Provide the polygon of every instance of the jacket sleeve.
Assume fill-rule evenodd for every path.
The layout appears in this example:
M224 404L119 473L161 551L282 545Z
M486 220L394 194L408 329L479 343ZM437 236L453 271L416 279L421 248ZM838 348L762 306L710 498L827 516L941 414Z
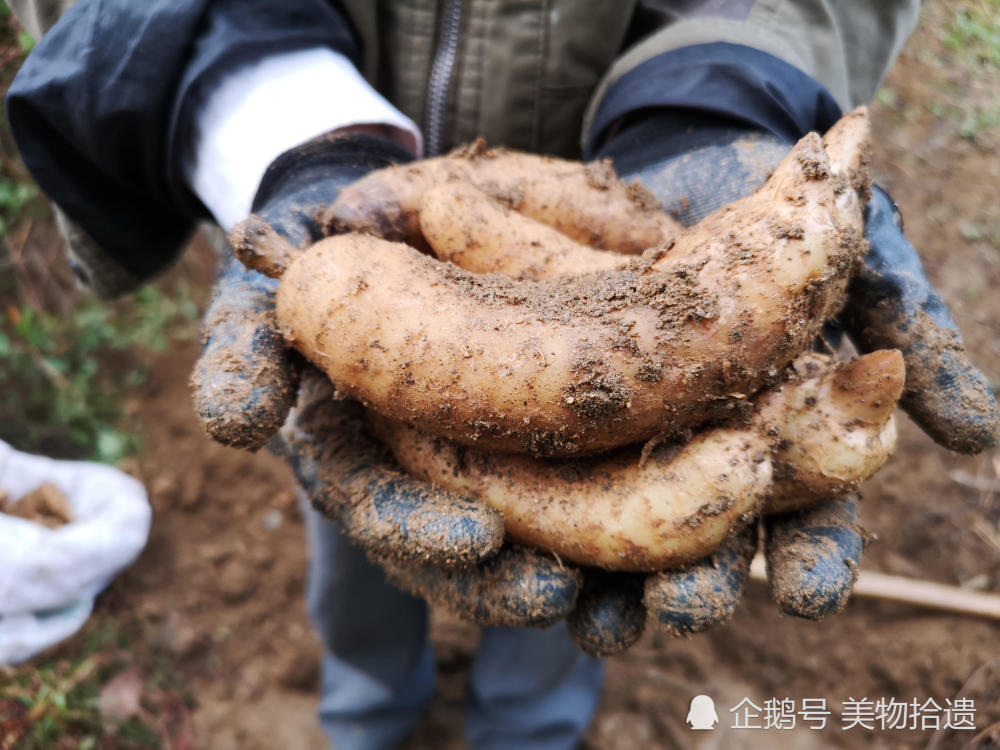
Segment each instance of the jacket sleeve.
M681 119L708 115L792 141L810 130L825 130L842 111L870 101L918 19L921 0L887 0L875 3L857 0L640 0L629 45L600 83L588 109L582 133L584 154L594 154L613 127L639 111L668 110Z
M357 51L352 29L337 9L325 0L111 0L82 0L68 10L33 50L9 90L6 103L9 122L22 157L37 182L73 223L89 236L119 269L122 276L137 284L164 268L178 253L196 221L207 213L185 184L177 154L191 124L191 108L199 89L224 71L265 54L325 46L356 59Z

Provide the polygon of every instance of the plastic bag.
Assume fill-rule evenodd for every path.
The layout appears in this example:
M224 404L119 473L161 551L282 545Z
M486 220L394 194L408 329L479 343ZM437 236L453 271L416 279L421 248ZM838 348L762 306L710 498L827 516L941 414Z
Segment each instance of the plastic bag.
M131 563L143 549L148 538L152 512L142 483L112 467L88 462L62 461L21 453L0 440L0 489L16 500L48 481L63 491L72 509L72 521L53 530L34 522L0 513L0 664L20 662L76 631L87 620L95 597L119 571Z

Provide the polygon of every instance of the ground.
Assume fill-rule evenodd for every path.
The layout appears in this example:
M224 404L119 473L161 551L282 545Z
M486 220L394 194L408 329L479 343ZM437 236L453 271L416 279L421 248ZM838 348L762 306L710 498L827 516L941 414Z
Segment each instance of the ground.
M252 455L217 446L204 437L191 409L187 378L198 349L192 341L157 358L149 382L130 396L126 408L143 425L144 451L124 464L147 484L155 516L148 548L99 600L95 617L139 620L145 640L165 655L186 696L177 709L187 725L174 733L176 747L235 748L311 748L324 746L314 718L318 647L305 615L302 596L306 553L289 471L267 453ZM585 745L596 750L643 748L959 748L973 739L974 732L946 735L932 731L840 729L839 716L843 702L862 698L933 699L941 706L961 695L976 700L978 730L1000 721L1000 625L983 620L856 597L842 614L816 624L779 615L761 584L751 583L733 619L711 632L680 640L650 629L631 652L608 661L607 685ZM920 28L907 45L875 104L876 178L900 203L909 235L947 301L976 361L997 385L1000 379L1000 238L1000 157L1000 73L995 65L962 56L977 54L977 38L961 36L955 8L973 6L995 14L996 2L964 4L943 0L926 5ZM901 448L885 469L864 487L863 521L872 538L862 568L1000 593L1000 448L971 459L947 453L901 416ZM461 714L464 681L478 631L446 613L434 612L432 633L439 669L437 696L409 746L418 749L462 747ZM771 698L824 698L835 714L825 730L743 731L690 732L684 724L691 698L699 693L714 697L723 728L733 724L730 708L746 697L759 706ZM209 250L202 245L192 251L182 272L202 285L211 278ZM997 734L980 737L975 747L1000 746Z

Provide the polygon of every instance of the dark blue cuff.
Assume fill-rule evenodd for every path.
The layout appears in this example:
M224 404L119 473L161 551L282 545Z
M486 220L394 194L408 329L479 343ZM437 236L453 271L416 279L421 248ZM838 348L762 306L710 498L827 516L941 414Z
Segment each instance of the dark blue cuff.
M251 210L297 246L323 239L324 232L317 222L317 214L336 200L342 188L374 170L411 161L414 155L396 143L367 134L320 136L283 153L272 162L261 179Z
M791 144L810 131L824 132L840 118L841 110L833 97L820 83L791 65L771 55L747 46L719 42L679 48L649 59L624 75L608 89L598 106L590 132L585 137L584 158L592 158L609 134L609 128L631 115L647 110L676 112L682 122L685 114L700 121L710 120L772 135Z

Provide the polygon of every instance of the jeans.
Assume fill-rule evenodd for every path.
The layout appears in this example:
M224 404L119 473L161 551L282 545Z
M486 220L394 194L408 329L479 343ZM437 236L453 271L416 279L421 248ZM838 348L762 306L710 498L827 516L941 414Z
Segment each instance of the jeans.
M433 696L435 660L428 639L427 604L389 584L382 570L368 561L363 550L350 542L334 524L303 502L310 557L307 596L308 611L326 649L321 671L320 722L337 750L370 750L397 747L412 729ZM584 655L569 638L564 622L545 630L485 627L469 675L465 728L470 747L476 750L569 750L577 745L596 707L603 679L603 662Z

